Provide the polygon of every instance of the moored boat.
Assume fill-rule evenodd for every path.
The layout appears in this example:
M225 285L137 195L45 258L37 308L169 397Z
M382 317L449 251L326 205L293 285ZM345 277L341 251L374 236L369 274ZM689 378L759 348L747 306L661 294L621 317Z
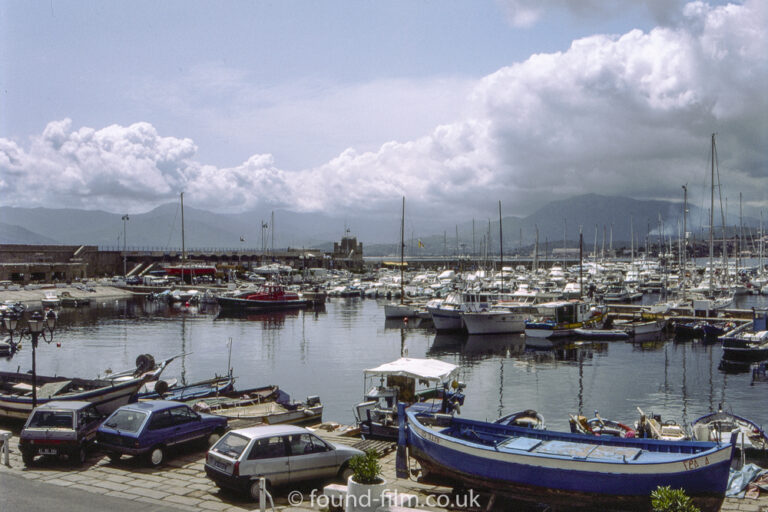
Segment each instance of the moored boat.
M535 410L530 409L516 412L505 415L494 421L497 424L542 430L546 429L545 421L543 416Z
M569 421L570 428L572 433L577 433L601 436L610 436L624 438L632 438L636 437L636 431L629 426L617 421L602 418L596 410L595 417L590 419L581 415L575 416L571 415Z
M404 435L410 454L419 462L426 480L433 476L453 481L466 488L482 489L524 500L572 505L580 503L593 508L597 505L619 504L623 510L635 506L648 508L651 492L661 485L681 489L696 499L722 500L727 486L733 449L733 443L682 441L678 442L593 436L522 428L472 420L421 415L409 409Z
M602 326L605 316L606 310L605 306L594 306L582 301L557 301L537 305L538 319L525 322L525 337L544 338L553 338L571 336L576 328L598 328Z
M358 427L362 435L366 437L389 439L396 439L398 434L398 418L397 403L416 404L423 409L448 413L457 411L464 402L463 385L458 382L458 366L435 359L403 358L364 371L365 389L364 401L355 406L354 413Z
M574 330L574 334L585 340L608 340L606 341L615 340L625 340L629 338L629 334L623 329L594 329L578 328Z
M102 379L87 379L36 375L37 393L36 401L38 405L54 400L63 400L86 401L94 403L101 414L109 414L119 407L135 400L137 392L144 382L158 378L164 369L175 358L170 358L157 365L152 364L151 367L146 363L148 356L142 355L137 358L137 369ZM0 417L26 419L33 408L32 385L32 375L28 373L0 372Z
M521 333L525 331L526 325L526 321L530 316L531 304L519 303L507 303L499 302L486 310L462 312L461 317L469 335L484 334L506 334Z
M238 420L243 426L259 424L286 424L305 425L318 423L322 421L323 406L318 396L309 396L305 402L293 402L286 393L279 391L276 399L273 395L265 395L271 387L267 387L236 393L232 396L210 398L187 402L197 411L225 416L231 420Z
M752 421L740 416L721 410L705 415L692 422L692 430L694 439L701 441L727 442L735 433L737 437L735 442L736 449L743 450L745 457L763 460L768 456L768 437L763 429Z
M217 298L220 308L227 310L260 310L301 308L309 305L311 302L295 292L285 290L282 286L276 283L267 283L255 292L251 291L245 293L234 297L220 296Z

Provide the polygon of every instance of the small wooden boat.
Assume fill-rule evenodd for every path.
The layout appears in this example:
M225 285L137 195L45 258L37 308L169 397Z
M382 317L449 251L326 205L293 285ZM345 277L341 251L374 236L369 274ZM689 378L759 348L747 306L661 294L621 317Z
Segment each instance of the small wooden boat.
M257 388L248 392L240 392L239 396L209 398L187 402L197 411L225 416L231 420L239 420L239 426L262 424L289 424L302 425L313 424L322 422L323 406L318 396L309 396L305 402L293 402L286 393L278 390L276 385L264 388ZM270 389L277 389L277 398L270 393Z
M218 396L225 396L234 390L234 378L230 375L228 376L217 376L213 378L182 386L177 385L175 379L172 381L160 380L147 383L138 394L139 399L158 399L178 401L186 401Z
M9 356L13 354L19 349L20 343L15 341L10 338L12 337L7 337L2 341L0 341L0 357Z
M638 507L648 510L650 493L660 485L682 490L699 502L722 501L727 486L733 449L732 443L682 441L678 442L594 436L515 427L454 417L421 415L409 409L405 411L407 419L401 426L410 454L421 466L423 479L428 481L434 477L455 482L464 488L482 489L523 500L571 506L578 504L594 509L598 506L618 505L623 510ZM405 460L397 461L403 468Z
M752 458L764 459L768 453L768 437L763 429L752 421L737 415L721 410L705 415L692 422L692 428L694 439L701 441L710 441L723 442L732 438L733 434L737 435L735 443L736 449L745 451L745 456Z
M136 400L136 393L144 382L158 378L165 368L176 356L163 361L158 366L144 354L137 358L136 369L112 375L108 378L100 379L89 379L45 376L37 375L37 406L54 400L86 401L94 403L101 414L108 415L119 407ZM26 419L33 408L32 387L32 374L26 373L0 372L0 417Z
M535 320L525 321L525 334L527 338L552 338L572 336L577 328L600 328L604 321L606 310L605 306L595 306L582 301L556 301L536 305L539 317Z
M689 440L690 437L683 427L674 421L670 421L662 422L660 415L653 415L648 416L638 407L637 409L640 414L640 419L636 423L635 428L638 437L652 439L667 441L680 441Z
M397 404L401 402L414 405L436 412L450 413L458 410L464 402L463 385L457 381L459 369L456 365L435 359L400 358L394 361L364 371L364 400L355 406L353 410L358 427L362 435L368 438L397 439L398 433L398 421Z
M80 307L90 305L90 297L73 297L69 291L62 291L59 297L62 307Z
M614 340L624 340L629 339L629 335L625 330L619 329L594 329L578 328L574 330L574 334L580 338L586 340L605 340L609 341Z
M503 416L493 422L497 424L512 426L542 430L546 429L545 422L543 416L535 410L530 409L528 410L520 411Z
M592 435L608 436L626 438L632 438L636 437L636 431L632 428L620 422L601 418L597 410L595 413L595 417L591 419L581 415L576 416L570 415L569 423L572 433L576 433Z
M56 291L44 291L44 296L41 300L42 304L44 308L56 308L61 305L61 301Z
M679 321L674 323L674 330L675 338L679 340L686 340L702 338L704 334L703 329L704 321Z

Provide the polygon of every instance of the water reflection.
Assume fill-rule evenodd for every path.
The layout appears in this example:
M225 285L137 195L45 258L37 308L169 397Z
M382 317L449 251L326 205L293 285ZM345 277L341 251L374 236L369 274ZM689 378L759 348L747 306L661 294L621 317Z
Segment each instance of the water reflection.
M243 388L275 384L296 396L321 395L330 421L352 422L352 406L360 400L362 370L393 360L403 354L413 357L434 357L461 366L461 379L467 383L467 401L462 409L462 417L496 419L500 413L534 408L546 417L550 429L568 429L568 413L598 409L605 415L627 422L637 418L636 406L679 421L703 415L722 403L760 423L768 423L768 411L753 406L762 399L764 385L752 385L749 365L720 368L722 349L719 344L677 343L659 335L627 342L587 342L563 339L546 350L527 350L524 336L470 336L454 333L435 333L430 323L397 319L383 323L383 304L372 300L333 298L320 310L300 310L240 315L218 315L216 307L175 308L165 303L130 300L93 302L90 307L61 310L56 338L63 346L41 344L36 354L39 374L94 377L108 368L119 370L131 367L139 354L150 353L160 360L183 352L187 355L171 364L165 375L193 382L226 372L227 340L233 338L232 359L238 386ZM0 358L0 370L31 369L31 353L28 343L10 360Z
M252 322L260 322L262 330L272 330L281 329L285 326L286 320L299 317L304 311L297 309L291 309L282 311L238 311L220 310L215 319L218 320L246 320Z

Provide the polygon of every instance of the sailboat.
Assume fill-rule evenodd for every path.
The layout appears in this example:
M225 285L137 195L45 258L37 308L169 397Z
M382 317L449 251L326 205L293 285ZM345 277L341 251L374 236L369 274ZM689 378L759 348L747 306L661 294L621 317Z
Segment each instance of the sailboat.
M164 269L167 275L180 277L182 282L192 281L194 277L203 276L214 276L217 271L215 265L209 264L197 263L187 264L186 259L184 221L183 192L180 195L182 248L181 261L181 265L175 265L165 266Z
M412 317L417 316L419 312L418 307L413 304L404 303L404 270L406 265L404 259L404 226L405 204L405 197L403 197L402 204L401 224L400 257L399 267L400 269L400 299L399 303L391 303L385 304L385 319L392 319Z
M697 297L694 295L692 303L694 313L701 311L705 312L706 316L711 316L711 312L726 308L733 303L733 293L729 292L725 294L719 293L714 278L715 273L713 257L714 257L714 207L715 169L717 158L715 139L714 132L711 137L711 191L710 214L709 253L709 259L707 271L708 277L708 283L703 283L695 290L704 294ZM725 238L725 222L723 219L723 238ZM724 257L726 257L726 249L724 245L723 252Z

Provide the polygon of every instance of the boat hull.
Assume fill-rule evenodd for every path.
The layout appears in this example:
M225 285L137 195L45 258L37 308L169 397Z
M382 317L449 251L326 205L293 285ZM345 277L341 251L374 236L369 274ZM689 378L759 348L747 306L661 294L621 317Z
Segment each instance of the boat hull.
M137 378L129 381L116 383L102 387L77 393L69 393L61 395L55 395L50 398L37 398L37 406L54 400L87 401L95 404L100 413L107 415L123 405L136 401L137 392L146 379ZM20 419L26 419L33 409L32 397L0 394L0 417Z
M638 501L648 508L650 493L660 486L684 489L689 496L706 497L722 500L727 484L733 448L731 444L704 443L710 448L697 453L676 455L662 450L659 457L648 457L648 462L639 463L630 457L616 457L622 453L630 454L664 442L643 440L591 438L594 446L616 450L612 455L603 457L593 456L591 451L584 457L573 446L583 443L584 435L554 433L556 437L547 441L571 446L554 455L543 455L530 449L510 449L502 445L490 446L457 438L415 422L412 414L408 413L408 443L411 455L418 461L429 477L433 475L456 482L470 488L491 490L514 498L538 501L544 499L571 505L580 502L592 507L596 502L615 503ZM516 432L520 439L547 440L548 434L525 434L539 431L509 427L508 432ZM463 420L469 429L482 423Z
M463 317L467 332L471 335L478 334L504 334L521 333L525 331L525 325L526 315L509 312L478 312L474 313L464 313Z
M230 297L218 297L217 301L220 307L225 310L235 311L256 310L274 310L303 308L308 306L311 302L305 299L291 300L261 300L245 299Z
M457 310L449 310L441 308L432 308L428 307L435 329L439 332L455 331L462 330L464 327L461 312Z

